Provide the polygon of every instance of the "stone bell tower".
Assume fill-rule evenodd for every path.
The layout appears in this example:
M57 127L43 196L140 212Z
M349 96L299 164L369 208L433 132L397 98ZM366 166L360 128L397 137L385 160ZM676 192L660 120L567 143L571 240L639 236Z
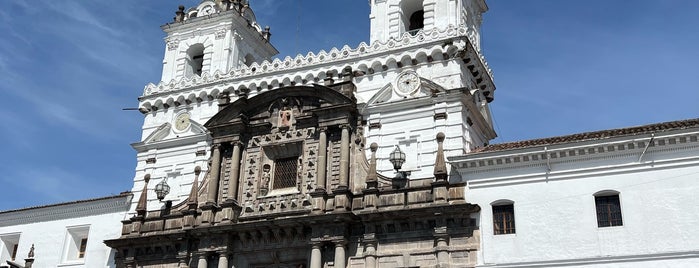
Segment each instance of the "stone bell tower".
M397 39L406 32L414 35L418 30L447 29L449 25L466 28L469 36L475 42L474 46L480 51L480 28L482 20L482 14L489 9L484 0L370 0L371 9L370 20L371 28L370 39L372 43L376 41L386 42L390 38Z
M173 22L160 26L166 33L166 48L163 63L163 71L161 81L167 83L173 80L178 81L182 78L190 78L206 73L213 76L216 72L225 73L232 69L258 62L268 60L279 52L270 43L271 34L268 27L263 28L258 25L254 14L246 0L204 0L197 6L187 10L181 5L177 11Z

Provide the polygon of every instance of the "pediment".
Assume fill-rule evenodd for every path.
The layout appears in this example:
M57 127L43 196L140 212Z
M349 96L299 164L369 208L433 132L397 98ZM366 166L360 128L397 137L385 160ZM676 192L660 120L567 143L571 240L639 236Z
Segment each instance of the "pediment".
M426 78L420 77L420 83L419 87L416 91L409 94L402 94L397 90L394 82L388 83L383 87L367 101L365 107L370 107L389 103L402 101L408 99L412 99L433 96L440 92L444 92L447 90L438 84Z
M190 120L190 125L188 129L182 132L176 132L170 123L164 123L161 125L154 131L143 140L142 143L145 144L153 143L182 137L195 135L207 133L207 129L202 125L194 120Z
M309 114L309 112L321 110L327 107L351 106L355 105L355 100L331 88L319 85L311 86L297 86L282 88L276 90L264 92L249 99L245 98L240 98L228 105L203 125L208 129L214 129L220 126L240 123L247 124L247 120L252 120L263 117L271 117L276 113L278 114L280 110L288 109L293 110L295 114L300 112L301 115Z

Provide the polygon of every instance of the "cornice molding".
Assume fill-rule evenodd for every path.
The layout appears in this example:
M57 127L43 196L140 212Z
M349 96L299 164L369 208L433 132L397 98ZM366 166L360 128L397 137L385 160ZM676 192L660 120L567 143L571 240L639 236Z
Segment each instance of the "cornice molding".
M575 142L545 146L539 146L528 148L492 152L469 154L458 156L449 157L449 162L460 168L476 169L481 168L491 169L496 166L507 167L524 166L537 163L556 162L562 162L561 159L571 159L578 161L629 153L641 153L652 139L653 143L648 148L649 152L655 152L663 150L667 150L667 146L692 148L699 147L699 132L693 130L689 132L678 132L661 134L654 137L647 135L634 135L597 141Z
M142 109L151 110L151 106L157 106L181 98L189 99L204 96L214 96L221 92L247 92L253 94L283 86L315 83L322 80L328 71L339 75L346 66L351 66L355 70L366 73L383 72L391 68L400 68L398 63L406 56L413 58L423 54L425 61L432 61L432 54L445 55L447 59L456 58L462 59L473 68L472 72L479 75L479 87L492 92L494 88L492 72L482 54L474 48L473 41L467 34L466 26L456 27L452 25L446 29L435 29L418 32L415 36L405 33L398 39L390 39L385 42L375 42L370 45L363 43L353 49L348 46L333 48L327 52L323 50L316 54L309 52L306 56L299 54L294 58L286 57L282 60L278 58L231 70L225 73L217 71L212 74L205 72L199 77L183 78L166 82L161 82L157 85L151 83L146 86L140 99ZM375 70L376 65L381 69Z
M651 168L656 169L675 168L695 165L699 163L699 155L692 156L680 155L676 157L668 156L669 153L697 151L699 149L698 132L681 132L654 137L652 145L645 150L650 138L646 135L642 138L635 136L627 137L613 141L598 142L583 144L568 144L549 150L544 147L532 148L503 152L486 156L468 158L468 154L464 156L449 157L450 162L457 170L462 178L469 181L469 187L474 188L537 182L544 180L551 181L583 177L607 175L642 171ZM609 163L608 165L584 164L602 160ZM491 173L494 175L483 179L483 174ZM569 164L580 163L575 169ZM644 153L645 159L640 157ZM527 169L526 172L517 171ZM625 160L615 162L612 160Z

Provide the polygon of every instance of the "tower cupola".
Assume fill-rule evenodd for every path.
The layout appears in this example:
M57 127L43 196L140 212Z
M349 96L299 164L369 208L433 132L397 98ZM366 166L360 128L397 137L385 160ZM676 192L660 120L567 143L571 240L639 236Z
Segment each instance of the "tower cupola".
M270 43L271 34L269 27L262 27L257 23L254 13L246 0L204 0L198 6L187 9L183 6L179 7L172 22L160 27L166 32L166 48L163 63L162 81L166 82L203 75L205 73L211 75L217 72L226 72L247 65L269 59L279 52Z
M466 28L469 36L473 41L476 48L480 50L480 29L483 13L489 10L484 0L370 0L371 9L370 20L371 28L370 38L372 43L377 41L386 42L392 38L397 39L405 33L414 35L421 30L430 30L434 29L445 30L450 25Z

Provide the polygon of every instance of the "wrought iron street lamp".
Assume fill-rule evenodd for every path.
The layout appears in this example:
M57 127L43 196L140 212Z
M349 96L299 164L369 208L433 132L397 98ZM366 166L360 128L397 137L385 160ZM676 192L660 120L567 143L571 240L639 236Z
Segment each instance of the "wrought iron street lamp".
M161 201L165 198L165 197L170 191L170 187L166 182L167 179L165 179L156 185L154 190L158 199Z
M400 149L398 145L396 145L396 148L391 152L389 156L389 160L392 164L398 175L397 177L393 179L393 188L404 188L407 183L407 179L410 174L410 171L401 171L402 166L406 160L406 154Z

